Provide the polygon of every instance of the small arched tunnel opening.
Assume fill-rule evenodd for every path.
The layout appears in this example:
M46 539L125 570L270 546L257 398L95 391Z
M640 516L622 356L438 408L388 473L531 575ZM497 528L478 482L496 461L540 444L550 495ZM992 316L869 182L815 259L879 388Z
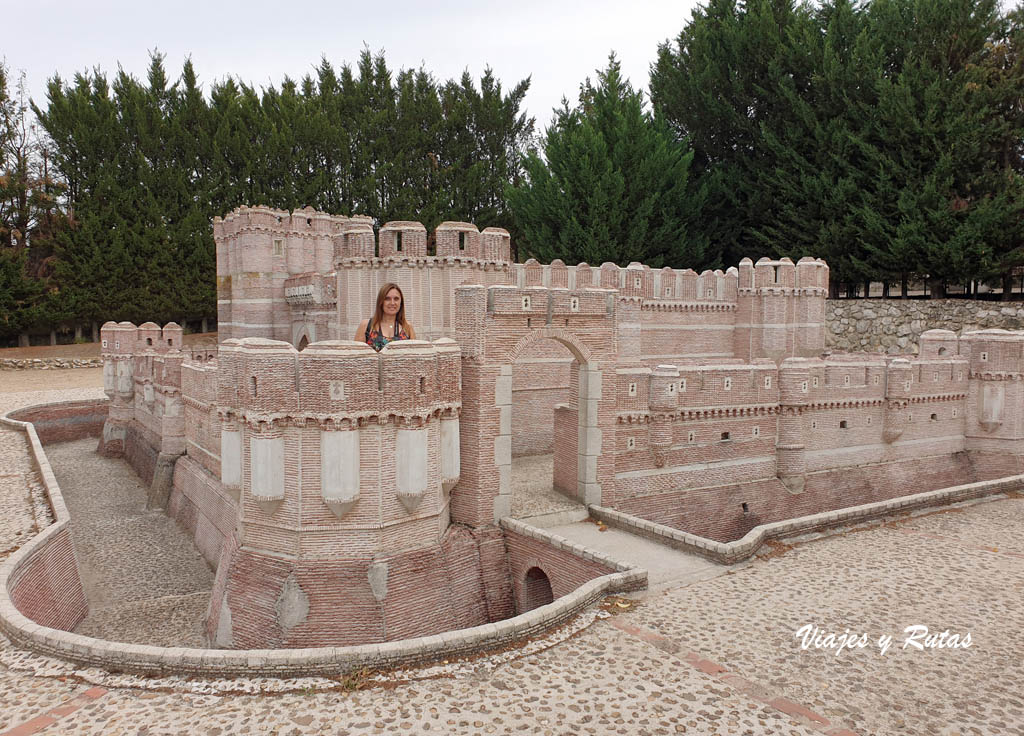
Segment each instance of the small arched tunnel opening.
M297 349L300 351L304 350L308 345L310 341L306 335L303 335L298 344Z
M526 573L523 588L523 613L553 602L554 598L550 581L545 572L538 567L531 567Z

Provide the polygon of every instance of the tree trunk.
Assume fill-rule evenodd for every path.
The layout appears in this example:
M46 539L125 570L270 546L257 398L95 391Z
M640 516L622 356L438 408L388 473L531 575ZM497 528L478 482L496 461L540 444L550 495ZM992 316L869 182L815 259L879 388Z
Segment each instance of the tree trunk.
M900 298L904 299L908 298L909 284L908 276L905 274L901 274L901 294Z
M1010 301L1012 298L1013 280L1012 271L1008 270L1002 274L1002 290L1001 301Z
M882 298L890 298L890 281L886 280L882 282Z
M871 284L869 280L864 282L864 298L870 298Z
M946 294L945 289L945 283L943 279L939 278L931 278L928 280L929 294L929 298L936 299L945 298Z
M83 332L81 324L76 324L74 334L74 339L75 343L81 343L83 340Z
M28 333L20 333L18 337L18 347L30 347L31 343L30 336Z
M201 321L201 332L205 334L209 331L208 328L208 322L207 318L203 317Z
M99 326L97 322L91 322L91 342L95 343L100 341Z
M838 299L840 294L839 287L838 283L830 280L829 285L829 299Z
M51 329L50 332L50 345L53 346L57 345L57 335L55 330Z

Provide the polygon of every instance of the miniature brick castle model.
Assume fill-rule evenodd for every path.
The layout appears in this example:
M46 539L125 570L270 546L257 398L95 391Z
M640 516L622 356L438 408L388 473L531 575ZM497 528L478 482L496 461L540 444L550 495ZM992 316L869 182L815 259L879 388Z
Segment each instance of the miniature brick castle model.
M829 269L821 259L743 261L724 273L613 265L511 263L507 231L444 222L430 239L420 223L392 222L375 231L369 219L243 207L215 221L220 345L207 351L182 348L180 327L107 323L102 329L105 386L111 402L100 450L126 458L150 486L151 499L187 527L217 573L206 625L211 644L222 647L304 647L389 641L493 622L543 604L606 571L590 560L561 565L552 550L497 523L512 512L513 457L553 454L553 486L568 497L726 542L760 524L1019 472L1024 443L1024 334L990 330L958 336L938 329L922 334L918 356L826 355L824 318ZM419 340L392 343L379 353L351 339L360 321L371 316L380 285L400 283Z

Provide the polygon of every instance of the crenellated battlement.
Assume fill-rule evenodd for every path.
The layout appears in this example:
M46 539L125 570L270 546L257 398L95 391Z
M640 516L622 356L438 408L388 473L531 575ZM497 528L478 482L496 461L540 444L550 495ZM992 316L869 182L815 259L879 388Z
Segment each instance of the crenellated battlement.
M614 289L622 295L643 298L647 307L664 302L684 303L689 302L735 304L737 298L738 272L734 266L724 272L707 270L699 274L691 269L674 269L667 267L657 270L635 262L626 267L607 262L596 268L584 263L569 267L558 259L545 266L532 258L522 264L513 264L512 283L520 287L535 286L576 289L591 288Z
M311 344L301 352L287 342L257 338L229 339L219 346L217 403L223 413L231 413L254 425L262 423L315 421L322 424L344 426L396 423L402 426L418 426L439 416L457 416L460 404L460 350L453 340L443 338L433 343L412 340L391 343L379 354L363 343L348 341L326 341Z
M263 231L281 234L312 235L331 235L337 232L349 222L364 219L330 215L309 207L291 212L259 205L254 207L241 206L221 218L215 216L213 223L215 240L237 237L241 233L249 231Z
M807 257L801 258L797 264L787 257L776 260L763 257L755 263L749 258L742 259L738 270L739 288L746 290L752 289L761 290L823 290L827 292L829 273L828 267L824 260Z
M308 208L291 212L262 206L250 207L243 206L214 221L214 237L216 242L232 246L242 237L245 246L253 246L253 236L282 251L297 244L287 242L290 237L304 241L327 238L331 241L333 259L402 257L413 258L429 257L470 259L507 262L511 260L509 233L502 228L488 227L481 232L474 224L462 222L443 222L434 231L434 252L430 254L426 229L421 223L413 221L392 221L384 223L377 233L372 218L358 215L349 217L331 215ZM286 252L275 253L288 260Z

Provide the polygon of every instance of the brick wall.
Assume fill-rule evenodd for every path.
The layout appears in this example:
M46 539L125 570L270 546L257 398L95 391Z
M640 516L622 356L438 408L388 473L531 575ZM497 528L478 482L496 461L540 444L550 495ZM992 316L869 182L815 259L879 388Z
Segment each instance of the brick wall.
M553 420L554 406L574 400L578 390L570 384L571 366L574 359L570 351L552 339L535 342L513 365L512 380L512 457L551 453L554 445Z
M139 477L141 483L147 487L152 484L157 462L160 438L142 425L134 422L127 427L125 441L124 458Z
M12 602L21 613L39 625L71 632L86 615L88 608L78 571L72 543L70 526L65 522L58 528L51 527L49 538L35 548L18 566L9 579L8 588Z
M808 473L803 493L793 494L778 479L770 478L748 483L676 490L624 500L617 505L617 510L701 536L725 542L739 539L754 526L967 483L1001 477L1019 472L1014 462L988 463L973 462L966 452L946 455L813 473Z
M42 444L71 441L88 437L99 437L108 414L109 401L76 401L31 407L11 412L9 417L18 421L33 423Z
M173 485L166 512L191 534L196 545L205 558L215 569L219 566L221 554L227 539L232 534L237 516L237 501L227 493L217 478L209 473L202 465L190 456L183 456L175 463Z
M227 544L232 574L217 576L210 610L216 613L207 626L211 632L217 630L224 595L231 613L232 648L261 647L299 647L360 644L429 635L499 620L510 616L512 595L504 558L504 543L498 529L482 535L461 526L451 526L439 545L392 555L351 559L290 560ZM281 615L281 596L284 589L300 590L307 609L299 622ZM369 578L372 564L386 566L385 587L374 590Z
M562 405L554 411L554 442L553 481L554 487L563 493L571 497L576 498L578 494L578 441L579 437L578 416L578 407Z
M617 572L612 568L592 560L584 559L565 550L558 549L540 540L528 537L511 530L505 530L508 563L516 604L516 614L528 610L525 583L528 571L535 567L544 572L550 582L553 595L557 599L571 592L587 582L603 575Z

